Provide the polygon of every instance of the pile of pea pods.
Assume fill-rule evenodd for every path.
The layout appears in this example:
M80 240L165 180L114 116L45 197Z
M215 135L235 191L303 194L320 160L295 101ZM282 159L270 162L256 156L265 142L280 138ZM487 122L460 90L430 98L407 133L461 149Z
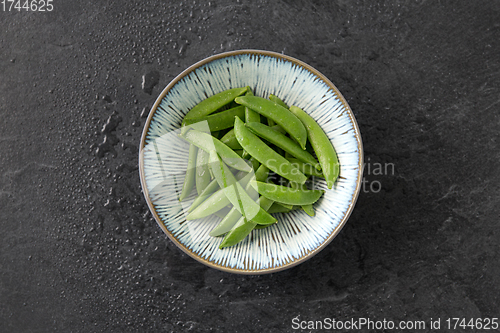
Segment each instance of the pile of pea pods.
M334 148L327 136L316 121L299 107L286 105L278 96L270 95L268 99L255 96L249 86L227 90L214 95L200 102L187 113L182 122L180 136L190 144L187 170L179 200L184 201L196 187L197 196L187 211L186 220L198 219L214 214L223 219L209 234L214 237L224 236L219 248L223 248L235 245L247 237L254 229L265 228L277 222L272 213L286 213L296 209L302 209L311 216L315 214L313 205L324 194L323 190L307 188L306 181L311 177L325 178L328 189L331 189L339 174L339 162ZM209 129L204 131L196 124L202 124ZM280 178L278 183L276 176Z

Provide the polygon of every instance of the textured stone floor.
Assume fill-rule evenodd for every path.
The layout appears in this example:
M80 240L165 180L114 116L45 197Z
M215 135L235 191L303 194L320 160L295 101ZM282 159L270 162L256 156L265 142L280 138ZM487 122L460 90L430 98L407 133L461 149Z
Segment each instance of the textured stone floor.
M333 318L337 320L423 320L427 326L415 332L430 332L429 320L440 318L443 329L447 318L500 318L499 190L500 74L500 1L290 1L81 1L54 1L52 12L0 11L0 312L1 332L292 332L295 322ZM138 146L145 118L160 91L186 67L212 54L244 48L270 50L296 57L324 73L344 94L359 123L365 150L365 184L353 213L345 228L322 252L301 265L282 272L261 276L239 276L208 268L184 254L162 232L151 215L141 192L138 169ZM475 329L457 327L455 332L471 332ZM377 165L390 166L382 173Z

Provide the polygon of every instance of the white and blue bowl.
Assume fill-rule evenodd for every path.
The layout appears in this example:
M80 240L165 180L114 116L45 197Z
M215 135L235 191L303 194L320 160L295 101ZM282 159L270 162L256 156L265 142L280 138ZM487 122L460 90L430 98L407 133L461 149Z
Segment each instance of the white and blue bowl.
M211 56L193 65L181 73L165 88L156 101L149 115L141 138L139 164L141 184L148 206L159 225L169 238L182 250L195 259L211 267L225 271L243 274L261 274L279 271L296 265L312 257L330 243L340 231L350 216L360 191L363 167L363 153L361 136L353 113L338 89L323 75L310 66L294 58L273 52L256 50L239 50ZM214 216L187 222L185 210L193 200L194 194L185 202L181 203L177 200L187 167L188 145L176 135L185 114L198 103L210 96L227 89L250 86L256 96L267 97L272 93L291 105L298 106L307 112L319 123L334 145L340 164L340 175L332 190L327 190L322 198L314 205L316 214L313 218L300 209L284 214L275 214L279 222L265 229L255 230L242 242L232 247L218 249L223 237L210 237L209 233L221 219ZM325 183L317 185L326 188Z

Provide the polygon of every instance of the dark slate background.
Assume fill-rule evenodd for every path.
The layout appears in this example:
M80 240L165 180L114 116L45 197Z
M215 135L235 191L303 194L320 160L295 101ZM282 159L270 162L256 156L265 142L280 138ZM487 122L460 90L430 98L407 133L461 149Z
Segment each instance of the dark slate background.
M428 323L430 319L457 317L473 318L500 317L499 191L500 69L500 1L363 0L199 1L55 1L52 12L0 12L0 332L293 332L292 320L352 319L389 320L423 320ZM328 247L305 263L282 272L261 276L235 275L208 268L181 252L162 232L148 211L139 183L138 148L145 117L160 92L181 70L212 54L244 48L270 50L293 56L315 67L333 81L347 99L359 123L370 172L365 174L365 187L347 225ZM395 166L384 173L374 170L378 164Z

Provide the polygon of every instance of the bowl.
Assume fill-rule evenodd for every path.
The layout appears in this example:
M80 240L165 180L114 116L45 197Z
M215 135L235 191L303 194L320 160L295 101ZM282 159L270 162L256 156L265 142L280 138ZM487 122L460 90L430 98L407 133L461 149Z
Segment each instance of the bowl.
M169 83L156 100L145 124L140 144L139 163L140 180L147 204L159 226L180 249L203 264L224 271L242 274L263 274L283 270L304 262L325 248L339 233L351 214L360 191L363 165L363 152L361 136L354 116L348 104L337 88L320 72L300 60L275 52L256 50L240 50L214 55L198 62L185 70ZM301 210L295 210L285 214L274 214L279 222L269 227L253 231L245 240L234 246L222 249L217 248L223 237L209 237L210 230L216 226L220 218L212 215L200 220L186 220L186 210L192 200L179 202L178 197L187 167L189 145L177 136L183 116L199 102L210 96L227 89L250 86L256 96L267 97L273 93L289 105L298 106L311 115L321 126L333 144L338 155L340 166L340 175L332 189L327 191L315 205L316 216L311 217Z

